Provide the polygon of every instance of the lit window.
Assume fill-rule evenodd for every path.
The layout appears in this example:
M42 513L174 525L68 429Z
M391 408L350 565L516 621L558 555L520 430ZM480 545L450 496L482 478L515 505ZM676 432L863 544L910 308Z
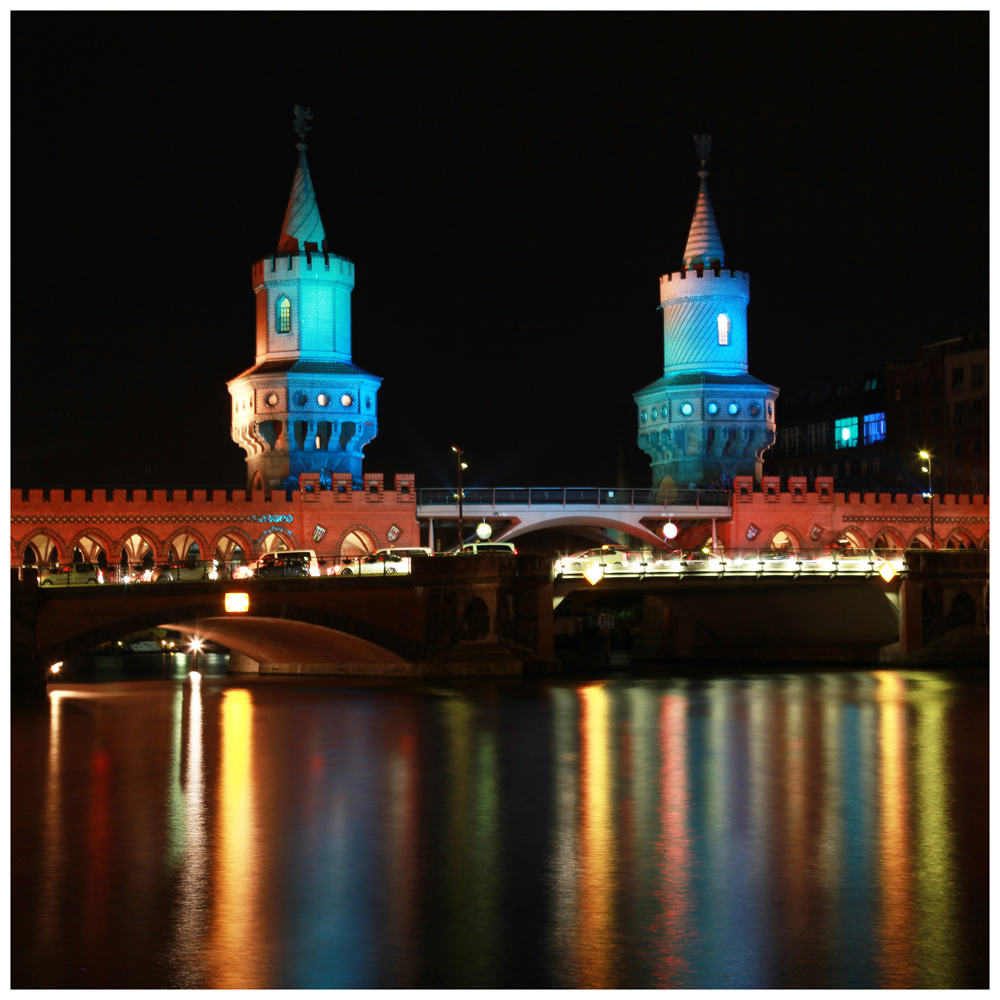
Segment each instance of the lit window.
M864 417L864 444L872 444L872 443L885 440L886 432L886 425L884 411L879 413L866 414Z
M835 448L838 449L856 447L858 443L858 417L848 417L839 419L835 421Z
M718 330L718 342L720 346L726 346L729 344L730 320L727 314L719 314L717 318Z
M280 333L289 333L291 328L290 315L291 308L290 305L290 300L286 297L282 297L277 304L277 310L278 320L277 331Z

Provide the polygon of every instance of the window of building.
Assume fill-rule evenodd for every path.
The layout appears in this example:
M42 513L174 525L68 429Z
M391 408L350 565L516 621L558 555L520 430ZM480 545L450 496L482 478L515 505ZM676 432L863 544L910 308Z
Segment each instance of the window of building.
M877 475L880 471L880 458L876 457L872 459L873 467L873 473Z
M983 400L981 397L968 401L969 415L975 418L981 418L983 411Z
M897 403L902 402L902 388L897 387L895 391L895 399Z
M952 422L954 427L960 427L962 423L962 411L963 407L961 401L953 403Z
M955 366L952 370L952 392L955 393L960 392L964 390L964 367Z
M979 455L981 451L981 439L978 437L974 437L972 440L972 451L973 455Z
M291 310L290 301L287 297L282 297L277 304L277 332L282 333L289 333L291 328L290 315Z
M835 420L835 448L838 449L856 447L858 443L858 417L848 417Z
M851 465L850 461L844 461L844 474L845 478L849 478L851 474Z
M970 389L982 389L984 385L984 362L978 362L971 365L971 370Z
M868 414L864 415L864 442L866 445L879 441L884 441L886 434L886 425L884 412Z
M718 332L718 342L720 346L726 346L729 344L730 320L727 314L719 314L717 318Z
M877 386L877 378L872 378L867 380L864 385L864 390L867 391L875 389Z
M861 475L867 475L867 459L863 458L860 461L860 469Z
M807 425L807 438L809 451L813 453L820 452L826 450L826 434L827 422L818 423Z
M954 457L961 457L962 453L962 444L961 440L954 441Z

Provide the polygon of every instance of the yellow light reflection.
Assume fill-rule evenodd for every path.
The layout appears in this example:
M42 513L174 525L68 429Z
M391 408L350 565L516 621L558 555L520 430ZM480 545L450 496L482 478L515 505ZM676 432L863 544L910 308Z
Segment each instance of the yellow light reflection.
M58 912L65 867L65 856L63 836L61 772L61 706L67 695L65 691L49 690L50 722L47 776L41 841L43 878L39 903L39 937L43 952L55 953L58 948Z
M616 871L615 847L612 824L611 751L609 736L609 696L602 683L579 688L580 703L581 762L580 913L578 945L579 965L582 981L576 984L578 988L606 989L612 986L612 962L614 947L614 895Z
M912 988L912 957L913 925L909 821L910 811L907 769L906 682L893 671L877 671L872 673L878 682L875 698L879 705L879 785L880 801L879 824L879 883L881 908L878 931L881 967L881 988Z
M207 954L210 966L208 987L253 989L270 986L259 942L265 937L259 927L260 907L254 851L256 838L252 764L253 736L253 706L250 693L240 688L225 691L221 707L221 747L218 832L213 862L215 897Z

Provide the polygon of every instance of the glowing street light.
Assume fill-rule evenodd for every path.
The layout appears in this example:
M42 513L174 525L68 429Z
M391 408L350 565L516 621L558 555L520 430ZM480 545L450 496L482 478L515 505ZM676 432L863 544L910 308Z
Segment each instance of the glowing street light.
M458 483L458 494L457 498L458 508L458 523L459 549L461 549L464 540L463 525L463 500L462 477L462 470L468 468L467 464L462 461L463 450L456 446L452 446L452 451L456 453L457 459Z
M924 449L919 452L919 457L926 461L926 465L921 467L921 471L927 474L928 480L928 492L924 493L924 497L929 497L930 507L930 528L931 534L932 550L936 550L936 537L934 523L934 498L932 480L932 462L930 453Z

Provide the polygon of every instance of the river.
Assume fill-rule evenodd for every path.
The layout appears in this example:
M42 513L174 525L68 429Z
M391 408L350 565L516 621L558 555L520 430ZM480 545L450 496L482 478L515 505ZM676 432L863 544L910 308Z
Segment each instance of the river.
M225 677L225 658L202 655L194 679L186 655L90 658L49 688L47 702L12 708L11 985L15 988L951 988L988 986L988 683L986 670L926 671L772 669L741 676L672 670L453 681Z

